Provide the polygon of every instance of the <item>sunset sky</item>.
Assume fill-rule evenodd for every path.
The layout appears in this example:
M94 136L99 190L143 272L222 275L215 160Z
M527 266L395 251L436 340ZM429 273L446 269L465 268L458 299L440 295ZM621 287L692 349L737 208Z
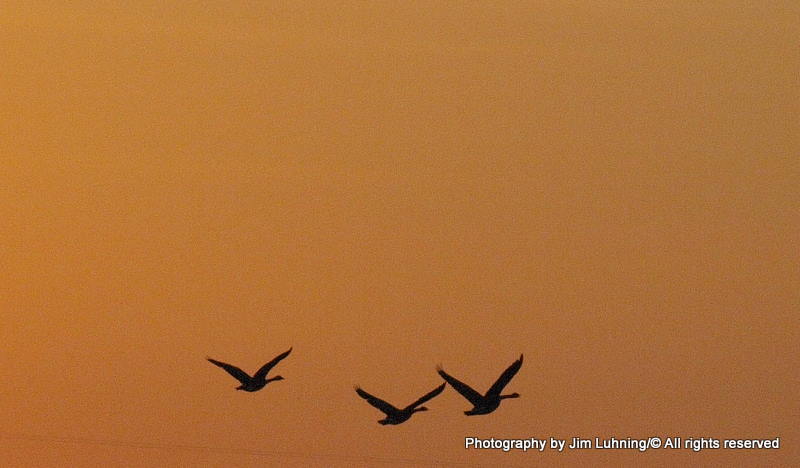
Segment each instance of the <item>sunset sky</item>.
M104 2L13 1L0 3L0 458L2 466L498 466L622 464L782 465L799 456L800 166L800 7L797 1L322 1ZM646 438L650 436L781 439L779 450L602 450L530 452L464 449L464 438ZM402 426L380 426L381 413L355 395L354 384L401 407L441 384L436 365L484 392L522 352L526 361L506 390L522 394L487 416L463 416L471 405L450 387ZM206 361L207 355L252 372L291 345L295 351L273 371L286 379L255 393L236 392L237 381Z

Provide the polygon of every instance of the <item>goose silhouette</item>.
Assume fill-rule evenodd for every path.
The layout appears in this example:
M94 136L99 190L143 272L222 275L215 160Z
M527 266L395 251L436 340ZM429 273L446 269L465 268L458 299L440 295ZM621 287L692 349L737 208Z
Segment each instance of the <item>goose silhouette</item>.
M415 412L429 410L425 407L420 405L440 394L444 389L447 384L442 384L413 403L402 409L397 408L387 402L368 393L359 387L354 387L359 396L364 399L373 406L386 414L385 418L377 422L382 425L398 425L408 420Z
M482 395L469 386L446 373L441 366L436 367L438 374L458 392L465 398L472 403L474 407L470 410L463 413L469 416L488 414L497 409L503 399L512 398L517 398L520 396L517 392L511 394L505 395L500 394L503 389L520 369L523 361L523 355L520 355L519 359L508 367L486 393Z
M289 350L277 356L260 368L252 377L236 366L209 358L207 358L208 361L222 368L242 384L236 390L243 390L249 392L254 392L260 390L270 382L285 379L280 375L267 379L266 376L271 369L279 362L288 356L292 352L292 347Z

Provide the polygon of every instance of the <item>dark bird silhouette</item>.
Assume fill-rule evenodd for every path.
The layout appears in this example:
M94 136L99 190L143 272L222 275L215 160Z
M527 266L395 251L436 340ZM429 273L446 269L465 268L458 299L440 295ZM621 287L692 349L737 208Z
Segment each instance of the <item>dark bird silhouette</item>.
M474 405L473 409L463 412L467 415L478 415L489 414L499 407L501 400L509 398L518 398L520 395L516 393L505 395L499 395L503 389L520 369L523 361L523 355L519 355L521 357L505 370L498 379L484 395L482 395L467 385L446 373L440 365L437 369L438 374L458 392Z
M222 368L232 376L241 382L240 386L235 389L242 390L249 392L254 392L260 390L270 382L285 379L280 375L267 379L266 376L271 369L279 362L288 356L292 352L292 347L289 350L279 355L261 367L252 377L236 366L215 360L211 358L207 358L208 361Z
M444 389L446 384L443 384L438 387L404 408L399 409L383 400L376 397L368 393L359 387L354 388L357 393L370 404L386 414L385 418L377 422L382 425L395 425L400 424L408 420L415 412L429 410L425 407L420 405L440 394Z

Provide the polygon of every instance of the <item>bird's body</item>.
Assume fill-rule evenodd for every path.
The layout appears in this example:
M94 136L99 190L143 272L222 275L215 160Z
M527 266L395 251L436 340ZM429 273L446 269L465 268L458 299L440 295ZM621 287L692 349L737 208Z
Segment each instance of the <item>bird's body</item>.
M464 412L467 416L489 414L498 408L503 399L512 398L518 398L520 395L516 393L505 395L500 394L503 389L510 381L519 370L523 361L523 354L510 366L509 366L486 393L482 395L467 385L446 373L440 366L437 370L440 376L465 398L473 404L473 409Z
M211 358L207 358L208 361L222 368L242 384L235 389L250 392L254 392L259 390L266 386L270 382L285 379L281 376L277 376L267 379L266 376L271 369L279 362L291 353L292 347L289 350L277 356L260 368L252 377L239 368L230 364L215 360Z
M385 413L387 417L377 422L382 425L395 425L400 424L408 420L415 412L429 410L425 407L420 405L440 394L445 389L445 384L442 384L413 403L402 409L397 408L383 400L368 393L359 387L356 387L356 392L371 405Z

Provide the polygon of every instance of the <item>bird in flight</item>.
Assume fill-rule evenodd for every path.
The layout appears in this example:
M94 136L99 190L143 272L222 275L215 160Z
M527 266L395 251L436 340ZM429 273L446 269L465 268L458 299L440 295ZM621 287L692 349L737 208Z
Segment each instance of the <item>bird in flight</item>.
M415 412L428 410L428 408L420 405L440 394L444 389L447 384L442 384L403 409L399 409L383 400L368 393L359 387L354 388L357 393L370 404L381 411L386 414L385 418L377 422L382 425L398 425L408 420Z
M272 368L291 353L292 347L289 350L277 356L260 368L252 377L236 366L209 358L207 358L208 361L222 368L242 384L236 390L243 390L249 392L254 392L260 390L270 382L285 379L280 375L267 379L266 376Z
M474 407L471 410L463 412L467 415L478 415L489 414L499 407L501 400L509 398L517 398L520 396L517 392L511 394L505 395L500 394L503 389L510 381L520 369L523 361L523 355L520 355L519 359L508 367L486 393L482 395L466 384L447 374L440 365L437 369L438 374L458 392L465 398L472 403Z

